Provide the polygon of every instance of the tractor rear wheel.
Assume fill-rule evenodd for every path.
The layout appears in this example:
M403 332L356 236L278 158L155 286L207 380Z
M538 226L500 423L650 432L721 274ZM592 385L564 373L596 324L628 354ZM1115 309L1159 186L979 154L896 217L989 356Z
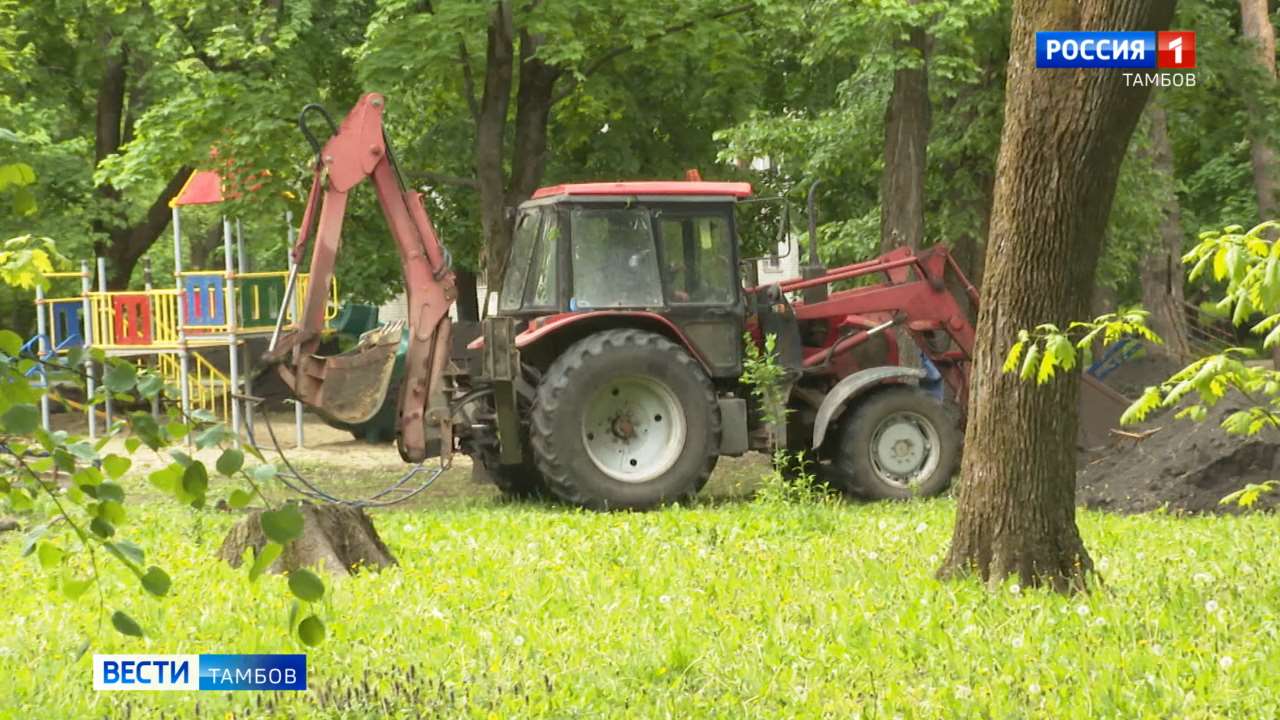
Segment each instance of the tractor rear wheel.
M949 487L960 457L961 440L956 421L938 400L915 386L903 386L883 389L875 392L846 411L835 452L836 477L850 493L873 499L903 499L938 496Z
M645 509L691 497L703 487L716 463L720 444L720 413L710 381L700 366L685 350L657 334L630 329L599 332L575 343L552 364L540 383L531 418L531 442L537 466L551 491L566 501L596 509Z

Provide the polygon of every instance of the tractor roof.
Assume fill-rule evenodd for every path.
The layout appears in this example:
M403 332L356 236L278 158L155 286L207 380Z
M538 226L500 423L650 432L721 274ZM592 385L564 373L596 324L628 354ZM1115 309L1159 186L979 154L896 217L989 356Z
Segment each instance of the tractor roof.
M751 184L743 182L676 181L631 181L629 182L606 182L563 184L540 188L531 196L534 200L564 195L575 196L708 196L742 198L748 197L752 194Z

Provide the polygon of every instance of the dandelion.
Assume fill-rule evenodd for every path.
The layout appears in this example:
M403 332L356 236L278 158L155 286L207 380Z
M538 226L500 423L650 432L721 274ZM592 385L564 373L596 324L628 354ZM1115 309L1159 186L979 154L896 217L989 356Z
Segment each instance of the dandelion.
M973 633L977 631L977 627L973 624L968 624L970 625L966 625L962 632L962 634L968 635Z
M610 130L610 124L605 122L600 129L600 134L607 134Z
M1027 690L1029 694L1034 696L1039 694L1041 691L1041 687L1036 683L1032 683L1028 686Z
M417 528L412 524L405 524L402 529L406 533L413 533Z
M870 551L866 554L868 559L874 561L878 560L878 553L874 551Z
M522 635L517 635L513 637L512 642L517 647L525 645L525 639Z
M1024 638L1021 636L1015 636L1011 642L1012 647L1016 649L1021 649L1024 645Z
M1095 618L1092 624L1097 627L1106 626L1106 619L1100 616Z
M1153 655L1159 656L1163 655L1163 646L1157 643L1150 646L1150 650Z
M1223 670L1227 670L1233 665L1234 661L1232 657L1224 655L1219 660L1219 665Z
M1095 564L1096 569L1101 572L1106 572L1109 568L1109 559L1105 557L1101 557Z
M1020 585L1014 582L1009 588L1009 593L1016 595L1020 593L1021 589Z
M1219 605L1216 601L1211 599L1205 603L1204 609L1207 613L1211 614L1216 613L1219 609Z
M958 684L955 689L955 693L958 698L962 700L968 699L972 693L971 689L966 685Z
M665 605L669 605L672 599L669 595L663 594L658 599L660 604Z
M1212 582L1213 576L1206 572L1198 572L1193 575L1193 581L1200 584L1206 584Z
M1076 611L1077 615L1083 618L1090 614L1090 608L1086 605L1081 605L1077 606Z
M917 534L921 534L927 531L928 527L926 523L921 522L916 526L915 531Z

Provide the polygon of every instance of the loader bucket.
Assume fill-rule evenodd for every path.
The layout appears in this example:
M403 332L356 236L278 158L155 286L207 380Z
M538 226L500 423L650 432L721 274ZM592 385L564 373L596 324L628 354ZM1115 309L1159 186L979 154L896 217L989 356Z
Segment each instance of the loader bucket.
M365 423L374 417L384 404L393 376L404 327L402 323L391 323L363 334L355 348L342 354L320 358L313 356L302 364L306 378L296 378L292 367L281 365L279 369L282 378L302 401L329 422L347 424Z
M1082 377L1080 388L1078 431L1078 443L1086 448L1093 448L1105 445L1111 440L1111 430L1120 427L1120 417L1130 404L1131 400L1086 372Z

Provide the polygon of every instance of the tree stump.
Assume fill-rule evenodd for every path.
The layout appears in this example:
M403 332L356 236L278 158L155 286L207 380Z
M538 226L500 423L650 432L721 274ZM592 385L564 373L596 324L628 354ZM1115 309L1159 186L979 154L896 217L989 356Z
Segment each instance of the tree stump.
M272 573L286 573L301 567L320 567L334 574L350 575L361 569L377 569L396 564L396 560L379 537L369 516L360 508L335 504L317 505L306 501L298 507L304 519L302 536L287 545L268 571ZM261 509L251 512L227 534L219 552L219 558L238 568L246 557L246 549L252 547L255 553L261 552L268 539L261 528Z

